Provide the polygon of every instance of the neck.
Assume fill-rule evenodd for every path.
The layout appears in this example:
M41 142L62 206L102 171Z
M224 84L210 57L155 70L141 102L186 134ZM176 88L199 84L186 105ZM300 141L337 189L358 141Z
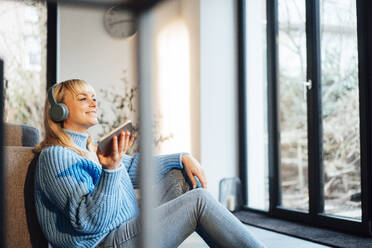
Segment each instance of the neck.
M79 126L73 126L69 125L66 123L64 123L63 128L67 130L73 131L74 132L83 133L83 134L87 133L88 128Z
M86 132L84 133L79 132L65 128L64 129L64 130L72 139L75 145L79 148L85 150L87 149L87 140L89 135Z

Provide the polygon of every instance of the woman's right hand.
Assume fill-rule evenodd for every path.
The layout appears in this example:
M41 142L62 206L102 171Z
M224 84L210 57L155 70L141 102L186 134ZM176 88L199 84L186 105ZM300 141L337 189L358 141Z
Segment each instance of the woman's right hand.
M130 134L129 132L123 133L125 132L121 132L119 136L119 142L117 136L113 137L112 147L112 151L110 155L105 155L97 150L97 155L101 165L102 165L103 169L115 170L116 169L120 167L121 161L123 157L133 143L135 137L134 133Z

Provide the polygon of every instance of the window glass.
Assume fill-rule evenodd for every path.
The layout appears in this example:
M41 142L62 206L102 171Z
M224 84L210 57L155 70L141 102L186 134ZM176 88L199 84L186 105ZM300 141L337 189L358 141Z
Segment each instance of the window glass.
M42 131L43 114L46 86L46 25L47 11L45 3L26 1L0 1L0 42L0 56L4 61L5 95L5 111L4 116L5 122L31 125Z
M308 141L307 132L307 101L304 91L306 76L306 35L305 22L306 18L305 5L305 1L291 0L278 0L279 50L279 104L280 148L280 159L281 205L285 207L304 210L308 210L308 150L307 145Z
M325 213L361 219L360 150L359 109L358 70L357 37L356 6L356 0L340 0L336 1L326 0L320 0L321 31L321 54L322 88L323 153Z

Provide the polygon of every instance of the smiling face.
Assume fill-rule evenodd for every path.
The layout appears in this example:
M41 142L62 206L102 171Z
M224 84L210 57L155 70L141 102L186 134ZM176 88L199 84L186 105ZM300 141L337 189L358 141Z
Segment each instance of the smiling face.
M63 127L70 130L78 132L85 133L87 129L97 124L98 122L97 118L98 112L95 93L94 89L87 84L83 84L82 86L75 90L66 90L63 99L63 103L68 107L69 113L67 119L63 123Z

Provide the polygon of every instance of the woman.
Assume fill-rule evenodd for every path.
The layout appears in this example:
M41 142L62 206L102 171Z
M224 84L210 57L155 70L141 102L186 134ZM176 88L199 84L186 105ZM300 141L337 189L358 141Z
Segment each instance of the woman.
M46 237L53 247L134 247L140 236L137 201L134 189L138 184L139 154L132 157L124 155L133 142L134 136L127 133L113 138L113 152L106 156L97 152L91 138L87 133L87 129L97 124L97 107L94 89L84 81L75 79L58 83L48 91L48 99L45 106L45 139L35 147L35 152L39 154L35 177L35 195L37 216ZM160 243L161 247L176 247L195 230L216 246L227 247L263 247L252 238L244 226L238 220L203 189L198 188L187 192L178 197L155 208L158 218L157 227L161 236ZM176 154L156 156L159 178L163 178L171 169L183 170L195 188L196 184L194 176L198 178L203 188L207 186L206 176L198 163L190 154Z

